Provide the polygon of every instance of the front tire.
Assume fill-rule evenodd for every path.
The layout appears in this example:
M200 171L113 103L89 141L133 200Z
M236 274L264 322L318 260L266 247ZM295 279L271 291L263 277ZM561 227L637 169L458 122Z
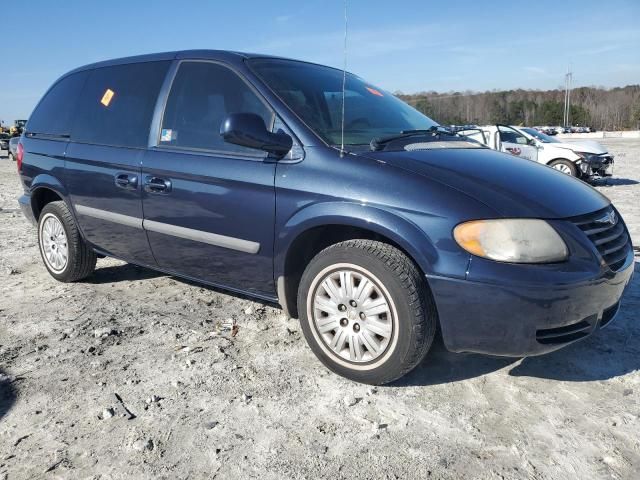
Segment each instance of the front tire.
M437 312L428 286L414 263L398 249L385 243L369 240L349 240L328 247L314 257L303 274L298 293L298 307L302 329L309 346L322 363L335 373L355 381L371 384L385 384L402 377L420 363L430 348L436 331Z
M578 172L576 166L573 162L563 159L559 159L561 160L556 160L549 163L550 167L573 177L578 177Z
M74 282L87 277L94 271L96 263L96 256L92 249L85 243L81 236L74 219L66 204L62 201L56 201L46 204L40 214L38 224L38 242L43 261L50 274L57 280L63 282Z

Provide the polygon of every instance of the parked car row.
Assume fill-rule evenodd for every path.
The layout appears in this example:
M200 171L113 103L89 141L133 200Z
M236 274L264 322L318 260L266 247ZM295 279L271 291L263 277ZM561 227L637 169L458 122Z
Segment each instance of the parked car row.
M547 135L553 136L559 133L584 133L595 132L596 130L588 126L535 126L531 127Z
M545 127L539 126L535 126L531 128L533 128L538 131L547 135L553 136L558 134L558 128L554 127L548 127L550 126Z

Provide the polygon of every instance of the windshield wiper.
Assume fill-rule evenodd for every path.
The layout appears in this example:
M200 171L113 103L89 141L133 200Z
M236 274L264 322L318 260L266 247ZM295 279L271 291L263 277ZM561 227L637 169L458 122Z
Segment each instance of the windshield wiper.
M428 129L403 130L399 134L383 137L374 138L370 143L371 150L375 151L382 150L388 143L405 138L417 136L431 136L436 139L440 138L440 135L455 136L459 136L458 134L441 126L434 126Z

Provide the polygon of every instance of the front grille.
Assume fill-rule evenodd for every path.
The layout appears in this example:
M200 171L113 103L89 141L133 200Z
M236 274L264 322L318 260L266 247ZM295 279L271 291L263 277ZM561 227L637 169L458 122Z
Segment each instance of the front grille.
M631 244L629 235L622 219L612 207L607 208L594 213L581 216L573 219L573 223L583 231L593 243L599 252L607 266L614 271L618 271L624 264L626 258L631 248Z

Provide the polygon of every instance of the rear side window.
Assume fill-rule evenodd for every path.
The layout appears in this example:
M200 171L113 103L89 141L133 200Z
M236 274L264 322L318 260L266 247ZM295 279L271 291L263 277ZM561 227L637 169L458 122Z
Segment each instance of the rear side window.
M75 142L130 147L147 147L150 125L158 94L170 64L168 61L163 61L102 67L91 71L83 92L74 123L72 137Z
M72 119L74 114L80 93L82 91L88 72L84 71L66 76L59 81L50 89L37 106L30 118L28 122L27 129L27 133L38 134L56 137L56 136L65 137L70 135Z
M245 154L256 156L258 151L224 142L219 133L221 125L230 113L256 113L264 119L267 128L271 128L273 121L273 114L246 83L235 73L226 67L218 64L205 62L183 62L174 80L164 113L160 138L160 145L194 149L211 150Z

